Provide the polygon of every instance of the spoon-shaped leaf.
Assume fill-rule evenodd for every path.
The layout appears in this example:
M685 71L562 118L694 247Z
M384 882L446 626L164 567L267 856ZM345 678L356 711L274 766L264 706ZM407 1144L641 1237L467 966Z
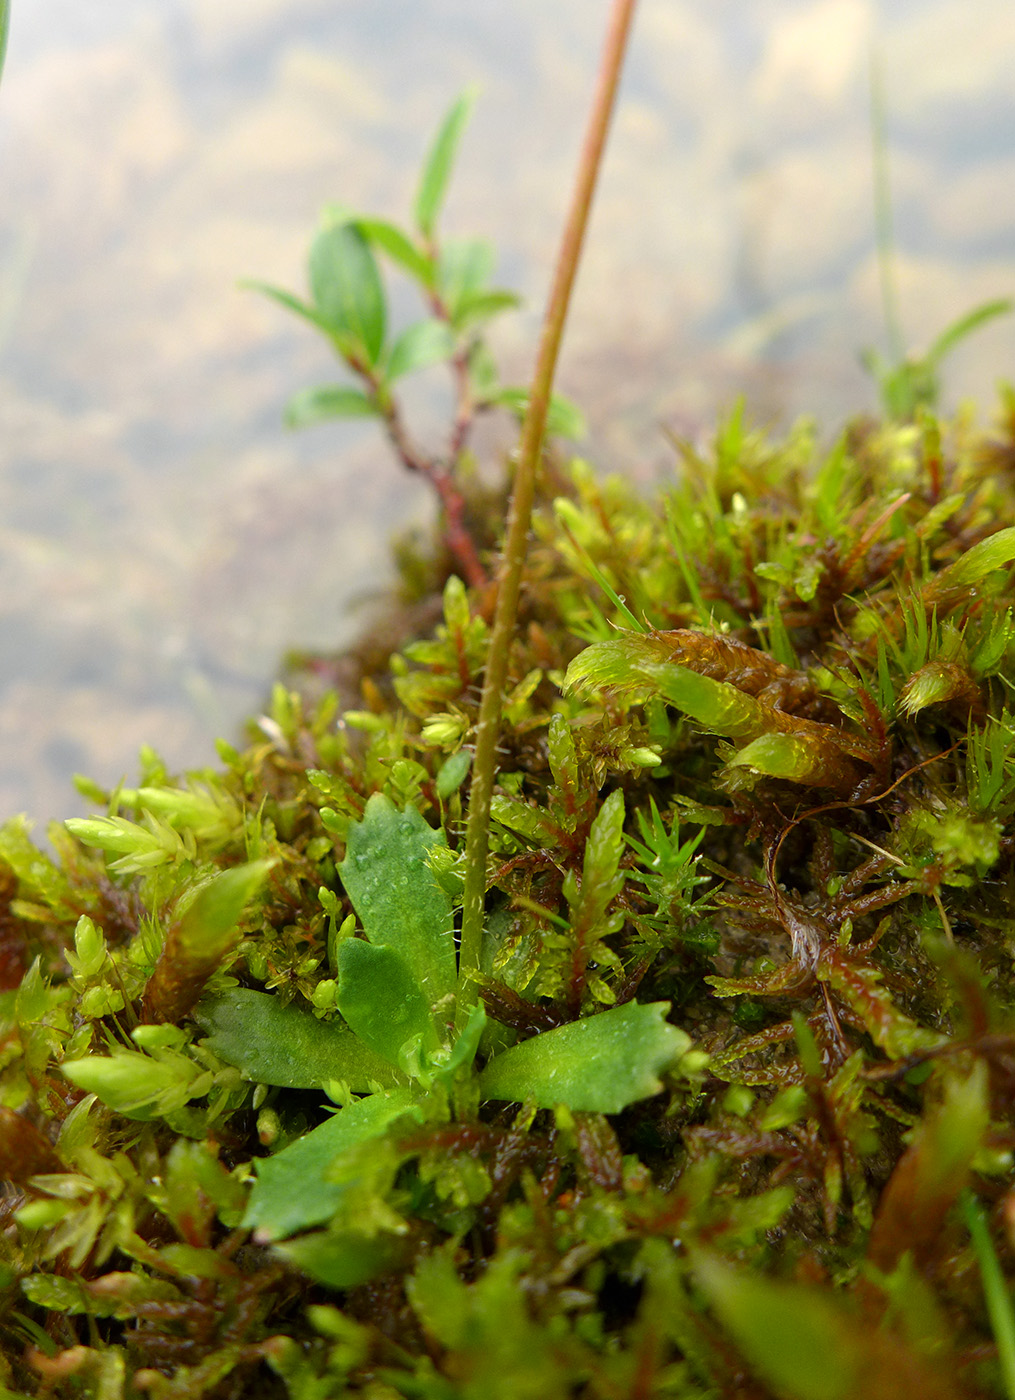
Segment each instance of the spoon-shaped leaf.
M345 1081L353 1092L366 1092L373 1084L388 1087L405 1081L389 1063L370 1049L347 1026L339 1022L324 1022L292 1005L283 1006L277 996L238 987L200 1002L192 1014L206 1034L209 1048L225 1062L238 1068L244 1077L257 1082L291 1088L317 1088L331 1081Z
M398 1064L400 1050L408 1039L417 1037L425 1050L437 1049L439 1039L426 997L403 957L391 946L376 946L357 938L349 938L341 944L338 952L339 990L338 1007L347 1023L364 1044L393 1064Z
M405 1089L386 1094L375 1094L346 1106L309 1133L302 1136L274 1156L256 1161L257 1178L243 1222L244 1228L255 1228L263 1241L281 1239L329 1219L337 1209L349 1183L331 1180L326 1173L339 1155L383 1133L390 1124L412 1108L413 1095Z
M374 794L368 802L363 820L349 827L346 856L340 867L343 882L371 944L394 947L408 965L432 1007L455 990L456 962L451 898L439 885L426 860L431 846L444 843L443 833L431 829L418 811L410 806L400 813L384 795Z
M633 1102L659 1092L662 1085L657 1075L684 1054L692 1042L686 1033L664 1020L671 1003L638 1004L632 1002L537 1035L492 1058L480 1076L480 1093L485 1098L515 1100L549 1108L562 1103L574 1111L617 1113Z

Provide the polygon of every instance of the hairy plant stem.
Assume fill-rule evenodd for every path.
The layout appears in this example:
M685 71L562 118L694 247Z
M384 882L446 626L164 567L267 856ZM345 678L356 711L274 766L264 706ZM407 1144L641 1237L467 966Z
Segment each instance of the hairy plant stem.
M460 1024L477 998L476 975L479 969L483 929L489 818L505 681L518 603L537 474L558 353L633 16L637 0L614 0L580 161L544 319L526 415L522 430L506 538L499 569L497 599L479 710L466 835L466 861L457 1010Z

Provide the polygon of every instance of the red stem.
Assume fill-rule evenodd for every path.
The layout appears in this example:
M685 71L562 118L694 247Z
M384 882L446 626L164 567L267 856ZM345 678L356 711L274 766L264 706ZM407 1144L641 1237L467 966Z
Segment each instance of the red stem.
M466 502L449 468L444 468L420 453L411 442L395 403L389 399L381 401L387 433L403 466L425 478L435 490L444 516L444 540L470 588L483 589L488 582L488 577L479 559L474 542L464 523Z

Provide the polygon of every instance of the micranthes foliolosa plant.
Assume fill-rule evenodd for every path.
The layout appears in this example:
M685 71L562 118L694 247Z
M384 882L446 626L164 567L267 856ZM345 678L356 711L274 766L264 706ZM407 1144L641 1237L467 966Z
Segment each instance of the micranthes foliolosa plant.
M707 447L679 442L680 473L654 498L542 453L555 356L631 4L617 6L523 433L495 611L477 543L482 580L446 579L441 626L404 642L386 673L364 672L359 709L277 688L243 750L222 743L219 766L176 779L149 749L136 787L79 784L102 814L54 825L47 856L19 818L0 829L0 1173L4 1178L0 1386L13 1395L122 1397L291 1396L293 1400L684 1397L974 1397L1013 1393L1015 1370L1010 1300L1015 1021L1010 945L1015 873L1015 620L1015 396L1007 392L996 431L917 408L914 421L855 424L825 448L805 423L775 446L734 410ZM376 321L378 222L331 214L311 268L314 304L373 413L386 423L394 347ZM425 257L464 108L455 107L426 165L412 246ZM418 364L440 342L453 368L469 342L435 312L399 355Z

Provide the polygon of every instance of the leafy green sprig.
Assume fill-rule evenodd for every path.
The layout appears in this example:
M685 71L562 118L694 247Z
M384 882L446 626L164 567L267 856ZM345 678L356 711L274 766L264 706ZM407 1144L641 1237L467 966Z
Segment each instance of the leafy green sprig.
M425 478L435 490L443 512L445 541L467 584L476 587L486 583L486 573L467 523L461 471L476 415L501 405L522 418L529 400L526 389L501 384L484 334L493 318L518 305L518 296L492 284L494 251L484 239L442 237L438 225L457 151L475 98L471 89L458 98L443 120L425 161L414 204L412 226L407 229L381 217L361 215L341 204L327 205L309 255L310 301L270 284L249 279L243 285L259 290L312 325L324 336L355 382L303 389L289 401L285 417L291 427L304 427L334 419L365 417L380 421L401 465ZM399 380L440 363L448 367L455 396L448 439L438 454L426 451L414 441L398 398ZM393 335L378 254L384 255L418 290L428 314ZM550 427L553 432L577 438L584 431L580 414L565 399L554 395Z

